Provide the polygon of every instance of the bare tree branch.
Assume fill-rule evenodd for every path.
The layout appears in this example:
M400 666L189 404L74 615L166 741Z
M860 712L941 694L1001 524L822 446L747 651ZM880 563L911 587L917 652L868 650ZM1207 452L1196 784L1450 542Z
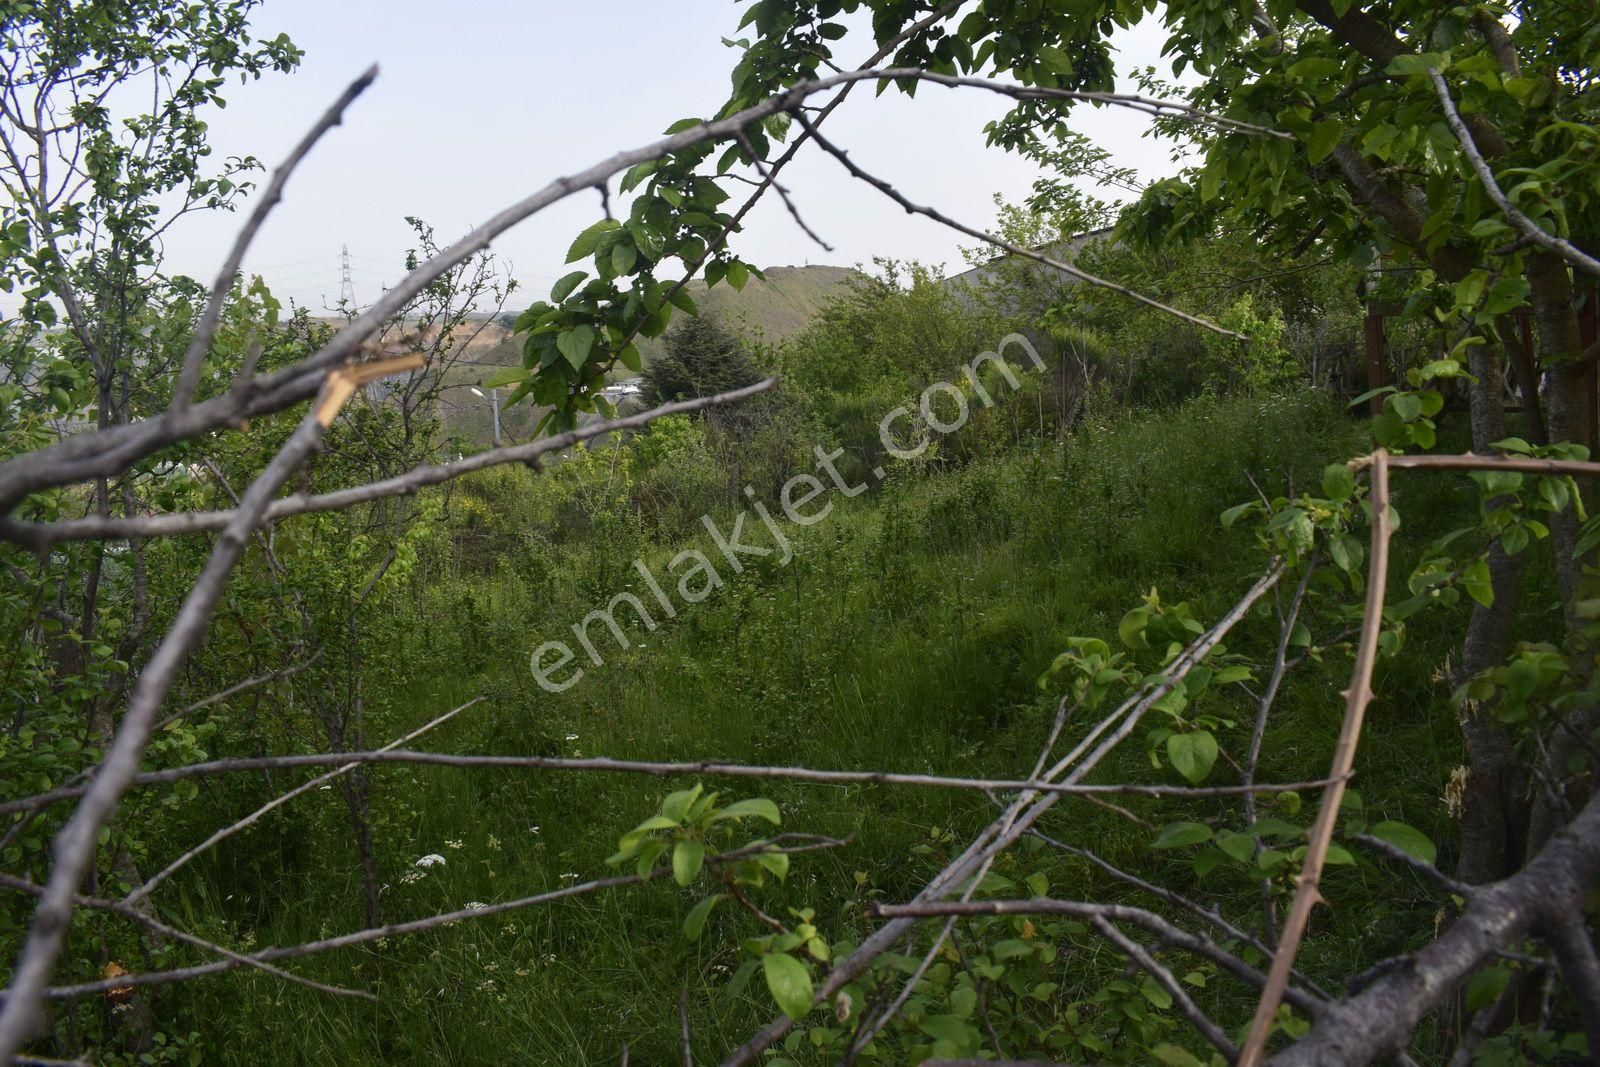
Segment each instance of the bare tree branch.
M1146 929L1167 944L1214 963L1243 981L1260 988L1266 985L1268 976L1207 938L1176 926L1154 912L1127 905L1073 901L1048 898L1035 898L1026 900L997 900L954 902L935 901L877 905L873 910L878 916L893 919L964 916L1031 914L1065 915L1089 921L1098 916L1106 920L1131 923ZM1284 998L1314 1017L1322 1009L1323 1002L1289 986Z
M185 943L295 984L333 995L376 1001L377 997L368 992L314 981L244 955L162 922L150 914L125 902L79 894L74 897L77 906L119 915L146 927L160 936ZM0 886L38 897L44 892L43 886L12 875L0 873Z
M321 494L296 494L271 501L261 520L270 521L301 514L343 509L382 498L415 493L421 489L499 465L528 462L602 436L641 428L661 417L697 411L741 400L775 387L777 379L767 378L752 385L718 394L678 401L619 419L595 422L573 430L525 443L490 450L452 462L420 465L399 476ZM179 512L160 515L123 517L96 515L54 523L29 523L0 517L0 537L38 550L62 541L144 538L206 532L224 528L238 515L238 509L208 512Z
M947 227L1010 253L1045 265L1091 285L1107 289L1207 330L1242 341L1248 341L1248 337L1200 317L1182 311L1116 283L1091 274L1075 266L997 237L957 221L934 208L914 203L888 182L866 171L849 158L848 154L821 135L803 112L795 114L795 118L821 147L836 159L853 176L873 186L910 213L923 215Z
M1102 719L1072 751L1056 763L1045 776L1045 781L1063 780L1062 784L1077 784L1133 730L1145 714L1203 660L1264 594L1274 587L1284 572L1281 562L1275 560L1266 572L1222 618L1173 660L1163 678L1140 690ZM973 878L994 856L1014 842L1060 800L1060 794L1030 790L1020 795L915 897L914 905L936 904ZM826 979L816 989L814 1002L824 1002L908 934L916 919L905 915L891 920L864 940L856 950L836 962ZM793 1024L785 1015L771 1022L724 1059L724 1067L746 1067L758 1061L765 1049L785 1035Z
M192 401L204 359L209 351L223 308L245 255L267 217L281 200L288 179L325 133L343 122L344 111L376 80L378 68L375 63L353 81L300 141L274 173L253 207L218 273L185 355L171 398L172 410L182 410Z
M1238 1050L1224 1032L1199 1009L1171 972L1159 962L1137 942L1123 934L1110 920L1098 915L1089 920L1091 926L1157 981L1173 1000L1179 1011L1202 1036L1231 1063L1237 1056Z
M393 937L405 936L465 921L486 918L524 908L629 885L641 884L672 873L670 866L660 866L642 875L636 874L598 879L507 901L444 912L419 919L373 927L299 944L262 949L244 958L246 962L297 958ZM155 972L125 974L113 978L48 989L47 994L51 999L72 999L126 987L168 984L232 970L244 964L230 958L201 965ZM837 847L846 842L820 835L789 833L776 836L706 858L706 862L729 862L764 852L797 853Z
M1336 826L1348 776L1352 769L1365 711L1372 698L1372 676L1377 654L1386 589L1390 528L1387 454L1381 449L1372 455L1369 499L1371 526L1365 609L1351 681L1345 693L1346 708L1329 775L1333 781L1324 790L1318 814L1308 836L1308 844L1297 879L1297 886L1271 966L1269 982L1263 992L1249 1032L1238 1058L1238 1067L1253 1067L1259 1063L1293 965L1294 959L1314 905L1321 900L1318 882Z
M1430 69L1429 73L1444 111L1446 120L1486 192L1516 229L1531 242L1559 255L1578 268L1593 275L1600 276L1600 261L1567 241L1546 231L1513 204L1502 190L1462 119L1451 96L1447 82L1437 69Z
M783 779L826 784L877 784L969 790L991 793L1017 792L1071 796L1129 795L1191 799L1241 795L1248 791L1267 793L1325 788L1330 780L1196 787L1130 783L1056 782L1047 777L1030 779L988 779L868 770L832 770L793 766L765 766L707 760L674 762L625 760L606 757L554 757L439 753L386 748L377 750L228 758L141 773L131 779L134 786L158 785L218 774L351 764L402 764L582 772L616 772L657 776L716 775L743 778ZM29 810L82 795L88 790L82 785L68 785L29 797L0 802L0 814Z
M215 845L254 824L268 813L311 790L346 774L362 765L357 760L342 764L333 770L313 778L271 800L248 815L214 832L199 844L186 851L125 896L124 902L131 905L146 897L172 874ZM439 716L397 739L378 751L386 752L425 734L486 699L479 696Z
M1368 1063L1404 1049L1421 1020L1484 964L1540 928L1581 913L1583 896L1600 876L1600 798L1595 798L1519 872L1497 883L1479 886L1460 917L1430 944L1400 960L1357 993L1327 1005L1310 1032L1271 1059L1274 1067L1311 1067L1331 1063Z

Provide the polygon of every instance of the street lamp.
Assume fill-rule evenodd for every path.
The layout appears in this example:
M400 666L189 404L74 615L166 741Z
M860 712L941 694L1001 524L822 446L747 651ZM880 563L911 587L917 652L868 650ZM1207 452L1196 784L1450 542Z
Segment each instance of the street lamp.
M480 398L491 400L493 415L493 443L495 447L499 447L501 442L501 434L498 389L491 389L488 397L477 386L470 386L470 391Z

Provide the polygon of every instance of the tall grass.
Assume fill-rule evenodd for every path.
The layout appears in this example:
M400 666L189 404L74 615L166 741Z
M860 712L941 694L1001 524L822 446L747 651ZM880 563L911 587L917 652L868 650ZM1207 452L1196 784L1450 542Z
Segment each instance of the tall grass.
M432 579L374 698L414 722L475 693L490 699L426 741L442 750L742 761L1010 776L1027 773L1059 697L1036 684L1070 635L1115 635L1117 620L1151 585L1213 619L1264 567L1248 533L1222 531L1217 514L1256 491L1316 484L1324 465L1362 449L1362 431L1321 395L1299 395L1197 400L1167 412L1096 419L1065 440L1036 439L940 473L898 476L793 537L797 555L787 567L754 567L557 696L540 690L526 671L528 653L623 587L631 558L663 559L693 541L683 525L670 537L602 509L582 539L556 546L536 529L483 534L466 566ZM678 991L686 987L696 1053L711 1063L772 1012L763 990L725 998L726 974L739 964L738 938L760 932L733 910L718 910L702 942L690 946L676 933L692 892L658 884L567 902L306 961L305 973L376 990L378 1005L329 999L244 971L167 992L157 1006L173 1032L204 1031L205 1062L615 1064L626 1042L636 1064L676 1061ZM618 834L651 812L670 782L632 777L383 767L374 772L387 916L396 919L517 896L600 875ZM782 805L786 828L852 837L848 848L803 858L769 907L810 905L830 938L860 937L866 902L909 896L991 813L979 794L741 781L715 783L734 796L769 795ZM282 944L360 926L359 876L333 794L317 794L218 851L173 885L198 929L234 943ZM1438 687L1394 681L1405 700L1381 704L1362 749L1359 785L1397 817L1447 836L1436 794L1459 755L1458 733ZM1285 692L1262 774L1287 779L1320 775L1338 725L1338 668L1297 678ZM1047 833L1094 844L1109 860L1159 872L1146 830L1090 805L1064 804L1046 820ZM1427 899L1423 894L1321 919L1348 937L1312 940L1308 966L1331 941L1391 942ZM1046 868L1058 892L1116 899L1127 893L1079 861L1025 849L1004 862ZM530 480L505 474L480 492L507 509L535 508ZM1410 644L1407 677L1425 677L1447 642L1422 632ZM1195 895L1247 911L1254 889L1220 877ZM1234 648L1263 659L1276 628L1269 618L1242 627ZM1141 746L1133 740L1112 775L1150 775ZM1372 875L1366 868L1340 868L1327 885L1330 898ZM408 881L416 857L436 851L448 862ZM1243 703L1224 747L1243 747ZM1132 805L1159 823L1173 809ZM226 927L204 916L250 916ZM1085 979L1064 965L1063 985Z

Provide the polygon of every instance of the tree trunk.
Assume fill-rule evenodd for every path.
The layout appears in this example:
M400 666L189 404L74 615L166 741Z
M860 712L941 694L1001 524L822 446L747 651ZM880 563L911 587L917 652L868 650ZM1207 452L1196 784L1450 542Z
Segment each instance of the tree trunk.
M1527 272L1537 326L1540 362L1545 367L1546 417L1551 440L1588 443L1590 397L1586 396L1587 375L1572 362L1581 346L1571 275L1564 259L1553 253L1539 251L1529 254ZM1548 739L1549 756L1543 771L1560 795L1551 796L1549 790L1540 790L1533 808L1527 842L1530 854L1540 848L1564 820L1562 802L1580 807L1584 797L1575 792L1568 764L1582 746L1582 739L1595 727L1596 711L1592 707L1569 712L1570 729L1557 728ZM1568 653L1578 688L1586 685L1593 672L1593 652L1576 636L1583 624L1573 609L1582 596L1583 562L1574 554L1578 523L1573 507L1550 517L1557 572L1569 632Z
M1469 705L1460 715L1469 764L1461 820L1461 852L1456 875L1471 885L1497 881L1513 873L1521 863L1527 814L1523 775L1507 734L1488 711ZM1494 595L1491 606L1474 605L1467 627L1456 683L1503 662L1511 648L1511 628L1520 581L1521 556L1509 556L1496 544L1487 558ZM1506 437L1503 366L1500 351L1492 345L1473 346L1468 368L1477 380L1470 393L1473 450L1488 453L1490 443Z

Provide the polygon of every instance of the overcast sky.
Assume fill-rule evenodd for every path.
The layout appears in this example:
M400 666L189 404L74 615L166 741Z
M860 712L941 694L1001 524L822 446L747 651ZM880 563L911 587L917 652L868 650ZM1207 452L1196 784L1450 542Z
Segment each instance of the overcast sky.
M551 179L653 139L678 118L712 112L725 98L735 53L720 42L734 31L745 6L719 0L667 4L642 0L589 0L585 3L462 0L450 5L412 0L268 0L254 17L257 37L286 32L307 54L298 72L229 88L229 107L211 116L211 140L217 155L254 154L272 167L353 76L376 60L381 76L302 166L245 262L247 272L263 274L280 296L318 307L338 297L340 248L349 246L358 302L367 303L398 276L409 236L404 216L422 216L445 242ZM1026 196L1035 172L1018 158L984 148L982 126L1005 111L1004 99L984 92L923 87L915 100L859 89L829 120L830 137L914 199L980 226L993 222L992 195ZM810 242L771 196L751 215L737 244L742 256L761 266L813 263L852 265L886 255L961 268L959 235L905 213L815 149L806 149L783 177L831 253ZM494 250L527 288L517 299L519 306L548 294L574 233L601 216L597 195L584 192L500 237ZM1149 120L1129 111L1081 108L1075 125L1149 178L1171 172L1166 146L1142 137ZM231 239L234 220L204 215L183 219L167 238L168 269L209 280ZM1119 67L1160 63L1160 27L1149 23L1122 39ZM837 49L840 64L857 64L873 50L869 36L852 34Z

